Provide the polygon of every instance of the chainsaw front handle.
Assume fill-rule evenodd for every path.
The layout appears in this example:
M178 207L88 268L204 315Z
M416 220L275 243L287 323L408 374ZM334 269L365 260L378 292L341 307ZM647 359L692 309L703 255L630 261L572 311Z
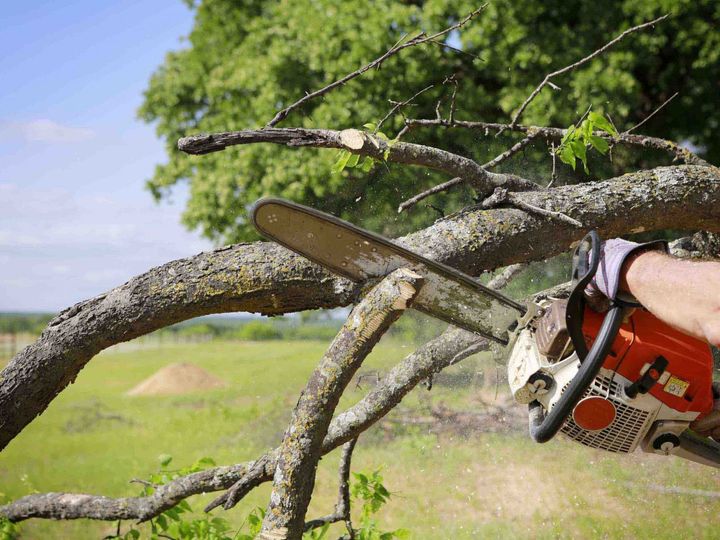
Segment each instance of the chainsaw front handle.
M612 306L606 315L596 338L589 352L581 364L577 373L570 382L558 401L546 416L543 412L543 407L538 401L534 401L529 404L529 434L536 442L541 443L548 442L559 430L567 417L572 411L598 373L608 354L624 318L625 312L624 308L620 306Z

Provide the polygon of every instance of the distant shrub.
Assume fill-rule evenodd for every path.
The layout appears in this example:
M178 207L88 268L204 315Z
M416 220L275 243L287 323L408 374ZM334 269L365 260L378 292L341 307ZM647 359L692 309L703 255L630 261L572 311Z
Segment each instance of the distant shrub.
M339 329L340 325L339 323L335 325L329 324L303 324L287 329L286 336L288 339L309 340L321 340L325 341L330 340L335 337Z
M243 340L258 341L282 339L282 332L270 321L250 321L242 325L234 335L239 339Z
M204 323L196 324L180 327L177 332L178 335L189 336L196 336L200 335L207 336L215 336L219 333L216 328L212 325Z

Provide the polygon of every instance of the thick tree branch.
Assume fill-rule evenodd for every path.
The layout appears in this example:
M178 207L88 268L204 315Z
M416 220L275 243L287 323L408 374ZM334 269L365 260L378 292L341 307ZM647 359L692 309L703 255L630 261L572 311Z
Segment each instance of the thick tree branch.
M444 172L450 175L460 177L482 195L488 195L496 187L506 187L514 191L530 190L539 188L534 182L509 174L491 173L472 159L433 147L411 143L397 142L391 145L370 133L354 129L348 129L340 131L321 129L287 128L269 128L261 130L253 130L197 135L183 138L178 141L178 149L191 154L202 154L224 150L227 146L260 143L271 143L292 146L305 146L344 149L356 154L372 157L377 160L420 166Z
M272 243L241 244L169 263L152 270L103 295L74 306L53 320L38 341L19 352L0 375L0 448L5 446L67 386L94 355L113 344L131 339L176 322L204 314L237 311L273 314L346 305L355 301L359 286L338 277ZM720 232L720 170L714 167L674 166L628 174L611 180L515 194L516 199L546 210L561 212L606 237L671 228ZM441 220L427 228L397 240L423 255L474 274L515 263L548 258L567 250L585 231L564 223L510 208L485 209L471 208Z
M369 291L350 313L346 321L311 376L296 405L279 451L270 500L259 538L273 540L280 538L299 539L303 533L305 516L314 487L317 464L322 452L322 445L334 412L344 390L361 364L387 330L412 303L423 284L422 277L406 269L397 269ZM231 489L225 504L226 510L236 502Z
M509 124L456 120L452 123L445 119L406 119L406 127L410 129L421 127L439 126L450 128L458 127L482 131L489 135L490 130L496 130L500 131L509 130L527 133L536 133L546 139L558 141L565 135L566 130L562 128L518 125L513 126ZM603 138L612 144L620 144L654 149L667 152L673 156L674 160L691 165L709 166L710 164L687 149L672 141L650 136L626 133L621 133L616 137L609 136L607 133L598 131L593 134Z

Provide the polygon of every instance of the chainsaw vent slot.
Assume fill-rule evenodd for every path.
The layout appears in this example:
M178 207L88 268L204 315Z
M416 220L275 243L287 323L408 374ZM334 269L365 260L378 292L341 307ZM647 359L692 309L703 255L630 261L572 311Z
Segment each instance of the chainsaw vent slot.
M646 431L651 412L627 405L620 398L622 390L619 383L599 375L594 379L592 384L582 397L591 396L607 397L616 407L616 416L611 425L601 431L588 431L581 428L573 421L572 417L568 417L560 431L568 437L586 446L617 453L629 453L633 451ZM563 389L563 393L567 388L568 384Z

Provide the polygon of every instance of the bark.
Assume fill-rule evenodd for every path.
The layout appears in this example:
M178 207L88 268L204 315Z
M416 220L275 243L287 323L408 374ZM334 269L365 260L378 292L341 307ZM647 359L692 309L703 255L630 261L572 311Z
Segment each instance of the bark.
M178 140L178 149L191 154L203 154L224 150L227 146L260 143L272 143L290 146L305 146L344 149L353 153L371 157L378 160L420 166L440 171L461 178L472 186L482 195L488 195L497 187L505 187L511 190L518 191L539 189L535 183L514 175L495 173L489 171L472 159L437 148L412 143L398 142L390 145L385 141L369 133L353 129L339 131L322 129L285 128L268 128L260 130L248 130L191 136Z
M279 451L270 500L259 538L270 540L290 539L297 540L303 535L306 510L314 488L316 470L322 449L322 445L335 409L344 390L363 361L390 326L413 301L424 281L420 276L406 269L399 269L390 274L371 290L353 310L311 376L296 405ZM226 508L234 505L233 494L230 490Z
M42 412L62 389L72 382L85 364L102 349L185 319L211 313L245 310L269 315L309 309L336 307L353 303L360 288L271 243L240 244L169 263L152 270L103 295L72 307L53 320L38 341L17 354L0 375L0 448L4 448L33 418ZM587 229L594 228L605 238L636 232L667 229L720 231L720 170L716 168L684 165L631 173L611 180L514 194L514 200L565 214L581 222L585 229L513 208L482 209L470 208L439 221L427 228L397 240L401 244L425 256L456 267L473 275L513 263L545 259L567 250Z

